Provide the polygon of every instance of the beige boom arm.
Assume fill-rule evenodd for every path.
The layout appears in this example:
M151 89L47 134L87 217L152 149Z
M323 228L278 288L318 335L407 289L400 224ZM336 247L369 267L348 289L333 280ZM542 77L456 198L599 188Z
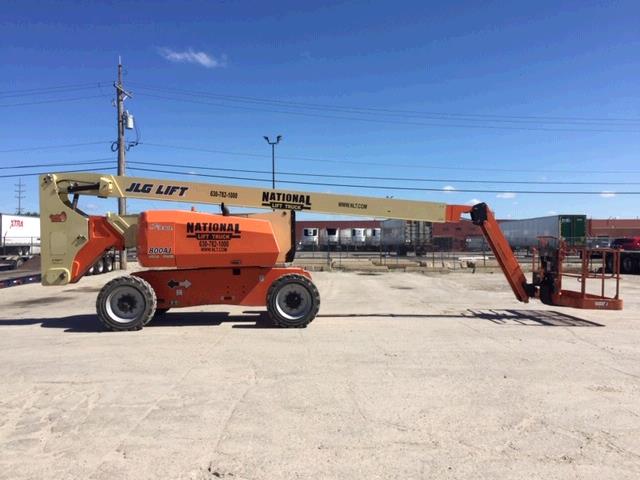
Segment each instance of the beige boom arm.
M292 191L288 190L224 185L108 175L96 173L74 174L53 174L42 178L51 178L56 186L57 193L62 196L75 192L103 197L115 197L175 201L188 203L215 204L224 203L228 206L281 209L334 214L440 222L446 221L446 204L433 202L403 200L350 195Z

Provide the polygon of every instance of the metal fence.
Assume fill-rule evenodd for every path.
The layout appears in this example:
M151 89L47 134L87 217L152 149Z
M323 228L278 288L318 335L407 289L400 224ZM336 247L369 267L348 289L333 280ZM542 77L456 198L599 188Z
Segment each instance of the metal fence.
M493 256L486 242L479 250L467 250L451 248L445 248L441 246L427 245L416 247L405 244L396 244L373 247L349 245L333 245L329 248L325 247L321 248L315 245L303 246L299 245L296 254L296 261L312 260L316 263L325 263L329 265L340 266L343 261L369 260L377 264L389 266L411 263L415 263L436 268L443 265L448 265L454 269L459 262L467 260L478 265L486 266Z

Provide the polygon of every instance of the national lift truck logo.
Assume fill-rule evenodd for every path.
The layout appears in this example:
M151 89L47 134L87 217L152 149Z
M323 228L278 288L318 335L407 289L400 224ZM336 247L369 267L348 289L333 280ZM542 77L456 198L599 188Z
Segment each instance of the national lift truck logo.
M222 223L200 222L187 222L187 238L195 238L199 240L229 240L235 238L241 238L240 223Z
M268 192L262 191L262 206L275 209L294 210L311 210L311 195L280 192Z
M237 239L241 238L241 232L239 223L223 223L201 222L188 222L186 226L187 228L187 238L192 238L198 240L198 245L202 253L213 253L217 252L222 253L227 252L233 239Z

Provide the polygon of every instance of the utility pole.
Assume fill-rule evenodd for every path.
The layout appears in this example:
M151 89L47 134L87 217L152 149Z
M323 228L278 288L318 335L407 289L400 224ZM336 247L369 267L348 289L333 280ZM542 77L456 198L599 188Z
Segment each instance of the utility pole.
M263 137L271 147L272 151L272 189L275 189L275 145L279 144L283 137L280 135L278 135L275 142L270 141L270 140L268 136Z
M117 176L124 176L126 173L126 162L125 123L124 100L132 95L125 91L122 82L122 64L119 56L118 67L118 76L117 81L114 85L116 89L117 123L117 149L118 155ZM118 198L118 214L121 216L126 215L127 210L125 198ZM125 271L127 267L127 256L126 249L120 252L120 268Z
M24 185L22 182L22 180L20 176L18 183L14 185L16 188L15 193L15 197L18 201L18 205L16 213L19 215L23 214L22 209L22 201L25 197L24 192Z

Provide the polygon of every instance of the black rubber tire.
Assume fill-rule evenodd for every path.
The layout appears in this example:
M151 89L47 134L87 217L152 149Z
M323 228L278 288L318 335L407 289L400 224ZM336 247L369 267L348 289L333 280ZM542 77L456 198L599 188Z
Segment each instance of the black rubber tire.
M633 272L635 268L635 263L633 257L629 255L626 255L622 254L621 256L620 265L620 269L621 273L628 274L633 273Z
M97 274L99 275L104 273L105 271L105 267L102 259L100 259L95 263L94 270L95 274Z
M286 328L304 328L313 321L318 312L320 305L320 295L315 285L307 277L296 274L289 274L282 276L272 283L267 294L267 310L270 318L275 326ZM292 284L296 284L306 289L309 294L309 298L311 303L309 310L302 316L298 318L288 318L281 313L278 309L277 302L278 293L285 287Z
M552 298L551 294L552 295L550 286L543 283L540 287L540 294L539 292L540 298L539 296L540 300L543 304L549 305L553 305Z
M112 257L110 256L107 256L103 257L104 270L105 272L109 272L113 271L113 264L114 262Z
M99 319L107 329L115 331L129 331L142 329L154 316L157 302L155 292L149 283L139 277L133 276L123 276L112 280L103 286L96 300L96 310ZM116 292L119 288L127 288L136 290L140 295L144 303L140 310L139 314L127 321L118 320L110 309L110 296Z
M606 255L605 264L605 271L608 273L613 273L613 256L612 254L608 254Z

